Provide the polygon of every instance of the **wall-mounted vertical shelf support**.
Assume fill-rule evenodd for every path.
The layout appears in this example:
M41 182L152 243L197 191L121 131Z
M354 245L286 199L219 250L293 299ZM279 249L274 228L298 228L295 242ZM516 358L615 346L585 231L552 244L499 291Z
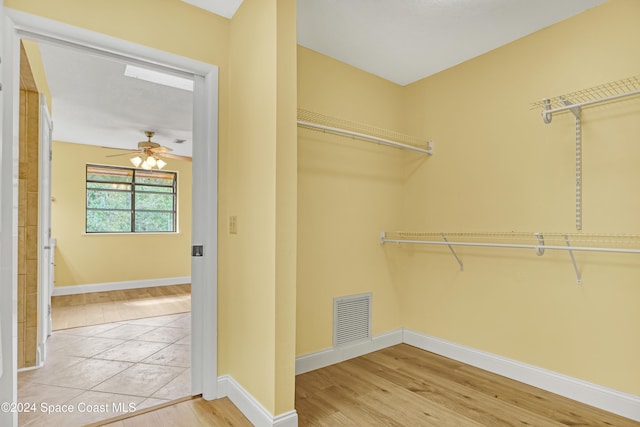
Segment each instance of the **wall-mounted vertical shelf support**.
M576 208L575 217L576 217L575 224L577 230L582 230L582 142L581 119L581 111L580 107L575 107L574 104L563 97L559 97L560 101L572 112L575 117L575 174L576 180L575 203L575 210Z
M630 78L608 83L591 88L552 98L546 98L541 101L532 104L532 108L543 108L542 115L543 121L547 124L551 123L554 113L569 111L575 116L575 134L576 156L575 166L576 172L576 197L575 201L576 215L576 230L582 230L582 141L581 118L581 108L595 104L607 102L640 94L640 75Z

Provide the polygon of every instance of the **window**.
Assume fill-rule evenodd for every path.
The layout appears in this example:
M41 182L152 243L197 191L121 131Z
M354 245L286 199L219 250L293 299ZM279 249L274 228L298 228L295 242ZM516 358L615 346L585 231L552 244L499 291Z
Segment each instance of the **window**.
M176 232L177 185L177 174L173 172L155 171L106 166L86 165L86 233L133 233L156 232Z

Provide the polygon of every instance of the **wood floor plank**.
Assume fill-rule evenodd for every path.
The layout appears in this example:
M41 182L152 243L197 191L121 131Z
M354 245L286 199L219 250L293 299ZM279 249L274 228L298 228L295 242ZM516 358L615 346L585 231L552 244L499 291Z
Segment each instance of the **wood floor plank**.
M210 401L206 401L201 398L195 398L136 415L134 414L123 419L115 420L107 420L101 423L94 424L91 426L126 427L160 427L164 426L181 427L211 426L216 427L228 426L247 427L253 426L249 421L227 397Z
M408 361L411 368L405 367L412 376L422 379L430 383L446 384L449 380L459 383L470 389L488 396L490 400L495 399L550 419L565 425L609 426L612 421L616 421L614 425L624 426L639 425L632 421L586 405L581 405L581 411L575 412L576 402L549 392L532 387L519 382L502 377L474 367L454 362L450 365L447 359L431 353L428 361L411 356L412 352L421 356L422 351L408 346L403 348L390 348L388 353L377 352L364 357L389 362L390 358L396 361ZM455 391L451 389L451 397L456 396ZM434 381L432 376L437 376L438 380ZM447 366L451 368L440 371Z
M639 426L639 423L470 366L405 344L401 344L344 362L300 375L296 379L296 408L301 426L368 425L455 426L505 426L526 425L539 427L556 426Z
M576 402L570 399L502 377L504 381L491 381L496 375L471 366L465 366L460 369L460 374L466 373L475 378L485 378L487 382L475 384L492 384L490 389L485 388L485 393L491 394L496 398L541 414L547 417L552 417L564 425L569 425L609 427L613 425L619 427L639 427L640 423L598 409L587 405L580 405L580 410L576 412Z
M432 412L437 408L441 425L447 425L447 419L466 418L465 424L479 423L475 425L508 426L516 425L559 426L562 425L523 408L510 405L481 393L473 393L463 385L451 380L445 375L439 375L428 378L420 378L421 370L416 376L416 371L406 369L412 364L404 362L404 366L398 364L395 370L400 372L407 371L412 374L402 376L400 382L393 382L395 395L400 395L406 391L421 397L422 401L416 401L424 406L424 410ZM371 362L365 356L357 359L360 365L353 369L365 376L370 369ZM388 373L394 369L389 368L378 372L380 377L389 377ZM406 383L406 379L414 376L415 380Z

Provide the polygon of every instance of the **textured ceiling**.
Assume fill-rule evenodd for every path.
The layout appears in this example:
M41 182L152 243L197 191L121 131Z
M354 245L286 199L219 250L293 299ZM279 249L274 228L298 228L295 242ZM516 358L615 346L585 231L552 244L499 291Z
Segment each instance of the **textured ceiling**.
M191 156L192 92L160 85L124 76L125 64L108 58L92 55L65 47L60 47L40 42L40 49L53 101L54 140L119 148L136 149L138 142L146 139L143 131L150 130L157 133L152 140L172 149L175 154ZM174 139L185 139L183 144L174 144Z

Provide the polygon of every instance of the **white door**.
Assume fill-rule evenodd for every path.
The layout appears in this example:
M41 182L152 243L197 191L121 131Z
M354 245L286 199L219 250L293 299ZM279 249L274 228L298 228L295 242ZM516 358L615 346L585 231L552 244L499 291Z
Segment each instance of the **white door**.
M46 356L46 342L52 331L51 318L51 294L53 290L52 266L54 248L51 237L51 170L52 148L52 123L45 97L42 93L40 97L39 168L39 204L38 215L39 241L38 264L40 309L39 314L40 318L38 344L39 365L45 362Z

